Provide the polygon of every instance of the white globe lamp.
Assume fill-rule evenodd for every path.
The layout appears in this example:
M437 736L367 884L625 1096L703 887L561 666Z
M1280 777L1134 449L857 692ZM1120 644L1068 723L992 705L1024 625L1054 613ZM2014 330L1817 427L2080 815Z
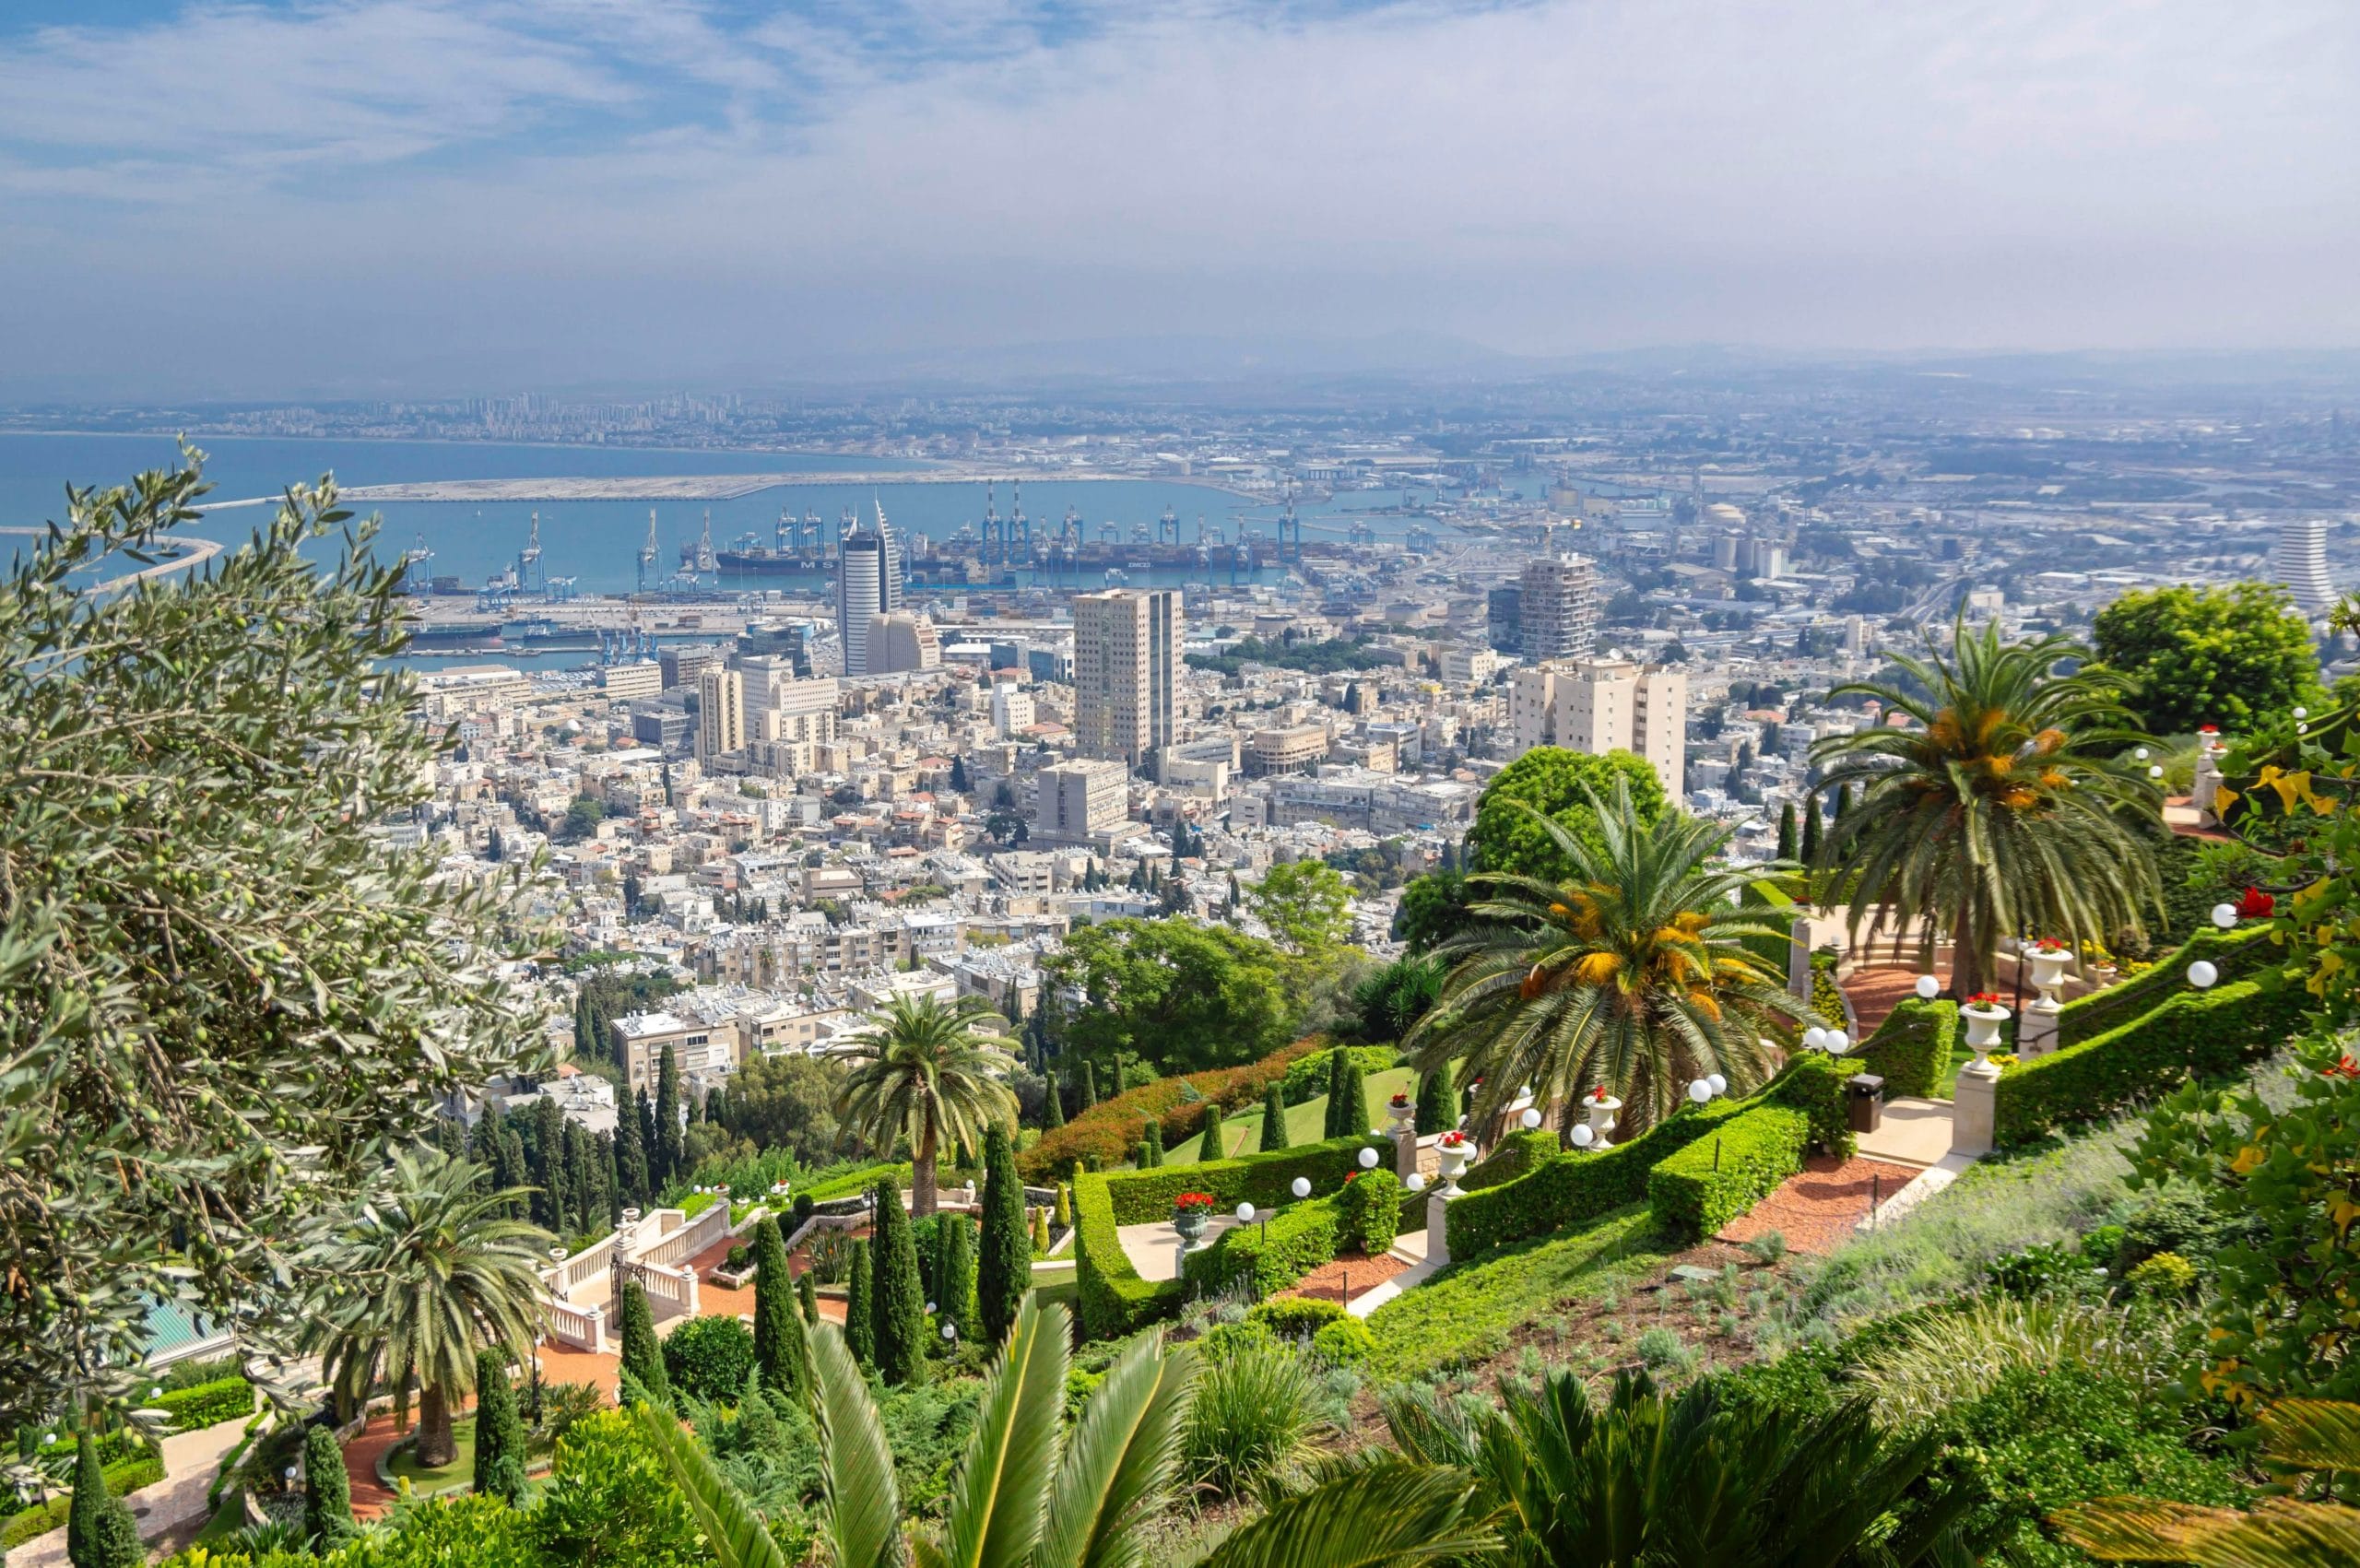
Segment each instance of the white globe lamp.
M1298 1200L1308 1197L1311 1190L1311 1184L1306 1177L1297 1177L1292 1181L1290 1190Z
M1725 1094L1728 1089L1728 1081L1724 1076L1717 1073L1707 1075L1706 1082L1715 1096Z
M1241 1202L1234 1210L1238 1221L1251 1223L1256 1214L1255 1206L1249 1202Z
M1925 974L1918 977L1915 983L1916 995L1921 999L1931 1000L1939 995L1941 986L1938 978L1931 974Z
M1688 1089L1688 1095L1692 1102L1700 1105L1707 1102L1713 1098L1713 1091L1711 1085L1704 1079L1693 1080Z
M1520 1114L1519 1120L1522 1126L1528 1130L1537 1129L1540 1125L1542 1117L1538 1108L1528 1107Z
M1428 1184L1427 1178L1423 1173L1418 1172L1411 1174L1405 1185L1410 1192L1414 1193L1423 1192Z
M2190 963L2187 972L2187 978L2191 985L2200 989L2208 989L2216 984L2219 978L2217 968L2208 961L2199 960Z
M2222 929L2228 929L2235 926L2238 918L2236 905L2225 902L2213 906L2210 914L2210 917L2213 925Z
M1358 1162L1363 1170L1374 1170L1378 1162L1378 1151L1373 1148L1363 1148L1358 1156Z
M1573 1128L1571 1134L1572 1142L1578 1148L1587 1148L1594 1142L1596 1135L1593 1129L1585 1123Z
M1832 1055L1842 1055L1851 1048L1852 1042L1847 1032L1839 1030L1829 1032L1826 1048Z

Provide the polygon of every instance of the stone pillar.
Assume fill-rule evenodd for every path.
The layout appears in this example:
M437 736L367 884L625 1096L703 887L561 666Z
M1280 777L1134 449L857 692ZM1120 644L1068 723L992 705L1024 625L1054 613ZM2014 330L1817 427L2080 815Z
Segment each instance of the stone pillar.
M2060 1017L2061 1004L2043 995L2027 1004L2017 1020L2016 1053L2022 1058L2029 1059L2048 1054L2056 1049L2061 1027Z
M1810 919L1799 915L1790 922L1790 946L1788 955L1788 986L1791 995L1807 1003L1811 1000L1813 990L1811 964L1813 934Z
M700 1314L700 1281L694 1267L684 1266L679 1268L678 1273L684 1284L684 1304L687 1315L692 1317Z
M1960 1070L1954 1092L1952 1153L1977 1157L1990 1152L1995 1146L1996 1116L1996 1090L2000 1075L1997 1067L1970 1064Z
M1446 1225L1446 1211L1449 1201L1464 1194L1434 1191L1427 1198L1426 1260L1431 1267L1439 1267L1450 1262Z
M594 1304L583 1310L589 1326L590 1350L595 1353L605 1353L608 1349L604 1322L604 1309L602 1305Z

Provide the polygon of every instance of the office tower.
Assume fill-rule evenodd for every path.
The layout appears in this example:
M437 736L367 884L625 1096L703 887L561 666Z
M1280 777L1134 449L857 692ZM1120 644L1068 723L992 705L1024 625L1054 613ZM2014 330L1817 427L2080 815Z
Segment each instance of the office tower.
M699 712L696 737L696 757L701 765L710 768L714 758L724 753L744 751L747 738L743 677L738 670L710 666L698 674Z
M1117 760L1068 761L1043 768L1036 774L1037 793L1034 834L1045 840L1080 844L1120 827L1128 816L1128 768Z
M1489 643L1494 650L1504 653L1516 653L1521 649L1521 588L1516 584L1489 589L1486 598L1486 619Z
M2280 523L2271 567L2275 580L2288 588L2295 606L2307 617L2318 617L2332 607L2337 596L2329 576L2325 558L2326 523L2319 519L2296 519Z
M925 616L898 612L871 614L867 623L864 672L869 676L937 668L940 664L939 641L935 628Z
M1180 595L1173 590L1116 591L1076 595L1073 606L1076 637L1074 666L1077 740L1084 757L1122 760L1134 769L1152 768L1158 752L1174 739L1174 690L1182 640Z
M1597 611L1596 576L1590 560L1578 555L1547 555L1527 561L1521 575L1519 602L1522 650L1528 661L1586 656L1592 651Z
M867 629L871 616L897 612L902 605L901 556L897 539L879 505L874 528L861 525L842 538L837 589L837 622L846 677L867 674Z

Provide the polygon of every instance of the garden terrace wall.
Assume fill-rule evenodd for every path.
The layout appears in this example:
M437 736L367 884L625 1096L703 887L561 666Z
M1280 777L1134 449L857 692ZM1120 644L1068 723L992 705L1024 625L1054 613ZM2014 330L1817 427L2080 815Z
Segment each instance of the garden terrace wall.
M2097 1036L2006 1069L1996 1086L1995 1141L2003 1146L2036 1141L2067 1123L2102 1118L2141 1100L2166 1094L2188 1077L2224 1078L2282 1046L2302 1029L2311 998L2293 984L2272 986L2251 979L2219 984L2208 991L2183 990L2144 1014Z
M1647 1178L1647 1199L1658 1224L1691 1243L1716 1233L1801 1169L1809 1142L1810 1122L1805 1113L1790 1106L1759 1105L1728 1120L1710 1139L1700 1138L1657 1163Z
M1387 1154L1387 1140L1363 1136L1234 1159L1131 1172L1079 1173L1072 1185L1076 1229L1077 1282L1083 1327L1093 1338L1127 1333L1177 1309L1188 1287L1186 1280L1150 1282L1139 1278L1121 1246L1117 1227L1169 1220L1181 1192L1204 1192L1215 1198L1217 1208L1231 1208L1243 1200L1271 1209L1311 1207L1292 1199L1291 1184L1299 1177L1310 1179L1315 1190L1332 1193L1357 1166L1360 1150L1372 1148Z
M1803 1115L1808 1142L1847 1156L1853 1147L1844 1099L1846 1072L1815 1052L1795 1061L1757 1095L1742 1102L1718 1101L1701 1108L1687 1105L1641 1137L1600 1153L1555 1152L1513 1181L1453 1200L1446 1208L1448 1254L1456 1263L1501 1245L1588 1222L1614 1209L1648 1198L1650 1173L1658 1163L1761 1105L1784 1106Z
M1883 1078L1885 1098L1931 1096L1952 1055L1958 1028L1957 1004L1946 999L1928 1001L1912 996L1899 1002L1857 1055L1857 1069Z
M1163 1148L1174 1149L1186 1138L1201 1133L1208 1105L1218 1105L1225 1116L1261 1100L1269 1084L1282 1081L1289 1067L1302 1058L1328 1048L1325 1040L1306 1037L1253 1064L1157 1079L1108 1100L1051 1131L1018 1157L1020 1172L1028 1182L1058 1180L1094 1155L1103 1167L1117 1167L1128 1159L1143 1138L1146 1122L1151 1114L1161 1125Z
M2065 1003L2059 1013L2059 1043L2070 1046L2115 1030L2156 1008L2184 987L2188 964L2201 958L2213 963L2224 982L2241 979L2274 961L2279 950L2269 939L2271 926L2256 922L2227 931L2203 926L2180 948L2137 976Z

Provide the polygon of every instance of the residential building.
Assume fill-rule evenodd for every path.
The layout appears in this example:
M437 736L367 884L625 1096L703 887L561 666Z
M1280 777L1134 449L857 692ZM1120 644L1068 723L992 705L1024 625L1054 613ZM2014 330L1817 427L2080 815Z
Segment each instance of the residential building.
M1597 580L1593 564L1583 556L1550 554L1527 561L1520 577L1519 620L1522 651L1528 661L1587 656L1592 652L1597 614Z
M1182 596L1174 590L1116 590L1074 596L1076 729L1080 751L1086 758L1121 760L1131 768L1151 770L1161 749L1174 739L1174 690L1181 656Z
M696 755L701 765L710 767L714 759L726 753L743 752L747 740L743 675L738 670L715 666L702 670L697 677L699 705L696 737Z
M872 614L866 627L866 652L861 674L873 675L920 671L940 667L942 655L937 631L926 617L907 612Z
M1121 829L1128 819L1128 767L1121 761L1107 760L1080 760L1042 768L1036 776L1037 802L1033 834L1047 841L1081 843Z

